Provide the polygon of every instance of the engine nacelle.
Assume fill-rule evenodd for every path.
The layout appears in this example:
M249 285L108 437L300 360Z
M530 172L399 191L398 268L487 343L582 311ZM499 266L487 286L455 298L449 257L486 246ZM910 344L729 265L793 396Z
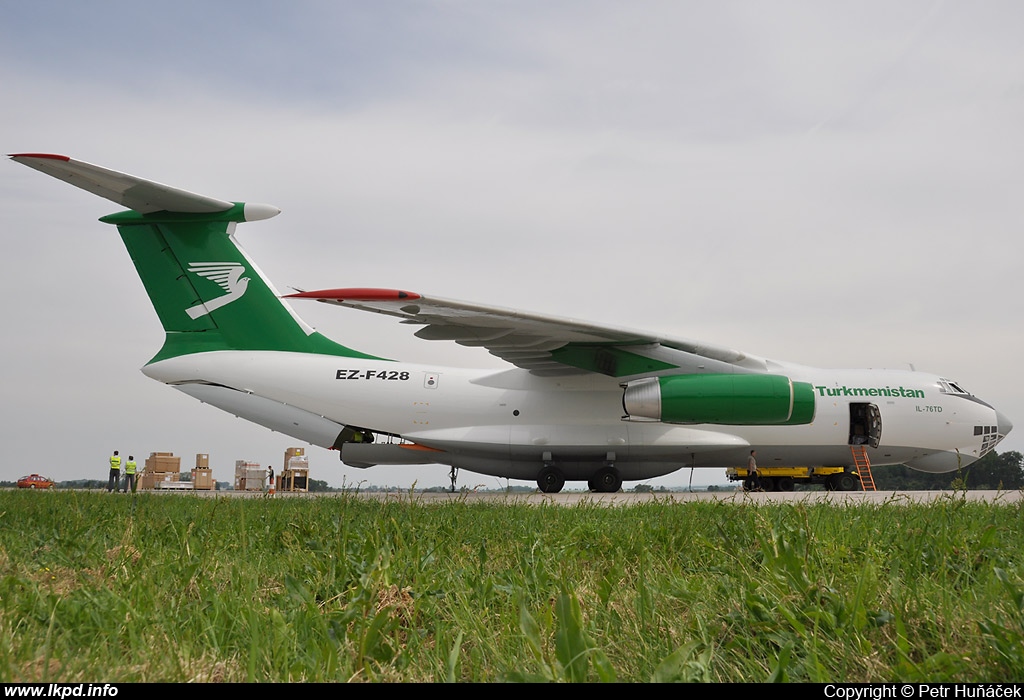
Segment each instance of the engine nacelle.
M674 424L770 425L798 425L810 423L814 419L815 403L813 387L810 383L793 381L784 376L769 374L705 374L701 375L677 375L648 378L628 383L624 388L623 407L628 417L651 419Z

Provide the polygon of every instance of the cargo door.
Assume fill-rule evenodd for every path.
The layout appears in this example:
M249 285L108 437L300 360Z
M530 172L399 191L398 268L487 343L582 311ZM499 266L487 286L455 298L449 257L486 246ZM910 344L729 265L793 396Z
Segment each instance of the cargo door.
M850 421L849 446L864 445L877 448L880 441L882 427L880 411L876 404L866 403L850 403Z

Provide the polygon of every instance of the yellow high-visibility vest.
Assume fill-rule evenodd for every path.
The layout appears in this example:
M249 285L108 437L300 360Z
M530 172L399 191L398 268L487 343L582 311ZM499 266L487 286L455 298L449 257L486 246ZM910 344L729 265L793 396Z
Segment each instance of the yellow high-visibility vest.
M113 469L120 470L121 460L120 456L116 455L110 457L110 468Z
M126 462L125 469L125 473L131 475L136 474L136 462L131 460Z

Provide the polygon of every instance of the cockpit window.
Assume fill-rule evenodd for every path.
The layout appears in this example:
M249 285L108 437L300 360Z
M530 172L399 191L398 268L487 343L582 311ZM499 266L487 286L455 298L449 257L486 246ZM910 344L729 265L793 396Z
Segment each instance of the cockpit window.
M963 389L955 382L945 379L940 378L939 382L940 390L943 393L959 395L970 396L971 394Z

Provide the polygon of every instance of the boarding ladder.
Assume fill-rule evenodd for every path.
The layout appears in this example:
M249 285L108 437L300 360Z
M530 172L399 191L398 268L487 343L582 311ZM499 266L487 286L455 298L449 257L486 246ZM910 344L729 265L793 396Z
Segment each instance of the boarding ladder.
M876 486L871 471L870 462L865 445L853 445L851 448L855 466L860 477L862 490L866 490L877 491Z

